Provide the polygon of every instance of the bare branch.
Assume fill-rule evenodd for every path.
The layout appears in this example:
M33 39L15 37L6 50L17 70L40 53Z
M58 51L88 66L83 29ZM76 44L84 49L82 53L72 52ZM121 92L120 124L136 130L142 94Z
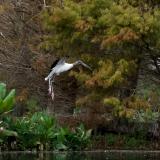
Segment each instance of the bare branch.
M5 38L4 34L1 32L0 33L0 37L1 35L4 39Z
M46 8L52 7L50 6L46 5L46 0L43 0L43 6L44 10Z

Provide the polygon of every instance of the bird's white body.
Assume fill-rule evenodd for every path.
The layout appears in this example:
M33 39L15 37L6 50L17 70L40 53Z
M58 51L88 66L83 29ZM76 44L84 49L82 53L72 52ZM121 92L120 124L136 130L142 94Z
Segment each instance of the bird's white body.
M51 78L54 74L57 75L58 75L63 72L67 71L73 68L74 65L69 63L63 63L65 64L55 66L50 73L45 79L45 81L46 81Z
M45 81L49 81L49 87L48 91L49 89L49 94L51 94L52 99L54 99L54 95L53 86L52 84L54 81L55 76L60 74L60 73L68 71L74 67L74 66L79 64L84 65L82 66L89 68L87 69L91 69L90 67L81 61L79 60L71 64L70 63L66 63L65 60L66 59L62 59L60 60L59 60L57 64L54 66L49 74L45 79Z
M69 70L73 68L73 64L68 63L64 63L64 64L58 67L55 71L56 74L60 74L61 73Z

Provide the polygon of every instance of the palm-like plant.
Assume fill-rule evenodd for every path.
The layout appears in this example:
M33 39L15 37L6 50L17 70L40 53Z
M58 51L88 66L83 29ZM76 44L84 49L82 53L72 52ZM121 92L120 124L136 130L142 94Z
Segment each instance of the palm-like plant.
M91 131L93 130L89 129L91 130L86 130L84 126L81 124L80 126L76 127L74 131L69 130L71 129L65 128L60 127L57 131L57 133L55 133L55 136L53 144L54 144L54 148L58 150L80 150L86 148L89 142L91 135Z
M6 129L5 124L4 126L3 118L5 114L12 110L15 102L15 89L12 89L8 94L6 88L6 84L2 83L0 83L0 140L2 143L4 139L5 140L7 137L12 136L17 136L17 133L8 129Z
M12 110L13 106L15 102L15 89L12 89L8 94L6 88L6 84L2 83L0 83L0 114L2 114L11 110Z
M12 110L15 102L15 90L13 89L8 93L7 94L6 86L4 83L0 83L0 144L5 145L6 143L7 138L11 136L16 138L17 146L15 147L21 150L30 149L46 150L51 149L62 150L66 150L70 149L74 150L78 150L86 147L90 138L91 132L91 130L87 131L85 129L83 125L82 125L78 127L73 131L70 130L70 129L58 126L54 117L51 116L44 112L39 112L35 113L31 116L13 119L9 117L4 116Z
M92 130L90 129L91 130L86 130L83 124L79 125L81 126L76 127L74 132L70 132L70 134L68 134L67 139L68 147L73 150L80 150L84 148L86 148L89 143L91 135Z
M56 131L56 126L55 119L44 112L39 112L35 113L31 116L30 116L19 118L18 117L14 123L11 123L9 122L10 127L18 133L18 142L20 149L24 150L30 148L32 149L45 150L50 146L51 141L54 137L55 129Z

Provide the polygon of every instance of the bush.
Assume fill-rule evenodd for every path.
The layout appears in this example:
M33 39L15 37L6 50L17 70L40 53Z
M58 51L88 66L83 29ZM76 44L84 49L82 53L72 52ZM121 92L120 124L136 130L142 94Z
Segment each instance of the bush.
M18 118L14 121L10 118L6 119L6 121L5 121L8 126L8 128L14 130L18 135L16 141L18 150L54 150L80 150L86 148L89 142L91 133L91 130L86 131L83 125L78 126L78 127L73 130L72 131L67 128L64 128L57 125L55 118L51 116L44 112L38 112L30 116L26 117Z
M0 114L2 114L11 110L12 109L15 102L15 89L13 89L7 94L6 88L6 84L2 83L0 83Z
M5 142L8 137L12 137L12 136L16 137L17 135L17 133L9 129L6 129L6 127L3 120L3 117L5 117L7 113L11 111L13 108L15 101L15 89L12 89L8 94L6 88L6 84L2 83L0 83L0 142L2 145L4 141Z

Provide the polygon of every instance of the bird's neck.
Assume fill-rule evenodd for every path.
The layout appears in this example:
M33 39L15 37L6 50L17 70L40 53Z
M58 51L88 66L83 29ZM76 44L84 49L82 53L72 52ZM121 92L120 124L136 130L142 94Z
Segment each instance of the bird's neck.
M73 63L73 67L74 66L79 64L79 61L77 61Z

